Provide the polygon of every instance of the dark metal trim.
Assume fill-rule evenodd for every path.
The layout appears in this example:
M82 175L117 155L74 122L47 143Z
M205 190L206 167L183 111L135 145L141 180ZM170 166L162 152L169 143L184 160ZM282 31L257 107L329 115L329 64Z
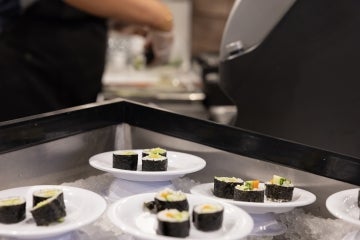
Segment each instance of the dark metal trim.
M4 122L0 123L0 153L3 153L13 151L62 138L63 138L90 130L118 124L124 121L124 114L123 100L113 101L102 104L90 104L72 108L32 116Z
M8 152L77 134L83 132L112 125L127 123L132 126L142 128L163 134L198 143L240 155L278 164L353 184L360 185L360 159L284 140L229 126L222 125L209 121L197 119L168 111L129 101L119 99L103 103L82 106L16 120L0 124L0 153Z

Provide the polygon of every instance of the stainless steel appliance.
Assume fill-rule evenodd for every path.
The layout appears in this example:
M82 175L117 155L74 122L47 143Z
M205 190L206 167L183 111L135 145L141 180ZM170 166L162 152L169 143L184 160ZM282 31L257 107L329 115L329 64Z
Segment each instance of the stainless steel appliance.
M336 1L318 0L237 0L228 19L221 46L220 85L233 101L237 108L238 113L235 125L242 128L353 156L360 156L360 132L359 128L360 112L360 95L357 90L360 88L358 60L360 56L360 34L358 30L360 23L360 16L358 12L360 2L355 0Z

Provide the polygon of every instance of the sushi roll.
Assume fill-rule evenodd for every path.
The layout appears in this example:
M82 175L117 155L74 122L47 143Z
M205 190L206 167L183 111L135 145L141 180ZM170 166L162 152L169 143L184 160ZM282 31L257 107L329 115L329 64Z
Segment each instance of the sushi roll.
M8 198L0 199L0 223L9 224L17 223L25 219L26 215L26 202L24 198L20 197L10 197Z
M157 154L150 153L149 155L142 158L142 171L167 171L168 161L167 157Z
M161 211L165 209L176 209L180 211L188 211L189 209L189 205L186 194L181 191L175 191L171 189L167 188L157 193L154 198L154 201L149 203L145 203L145 204L151 212L155 212L156 213Z
M59 201L63 206L65 208L64 198L63 191L60 189L41 189L34 192L33 193L33 207L37 205L38 203L43 201L54 196L58 196Z
M138 155L136 152L132 151L117 151L113 153L113 168L128 170L136 171L137 170L138 160Z
M215 196L222 198L233 199L234 195L234 189L236 185L240 185L243 184L243 180L239 178L233 177L219 177L215 176L214 179L214 190L213 192Z
M45 226L50 224L54 222L61 222L66 215L65 205L63 205L61 198L61 194L59 194L40 202L30 210L31 214L32 214L33 218L38 226Z
M189 236L190 228L190 219L189 212L187 211L179 211L176 209L167 209L157 213L157 220L158 224L156 232L160 235L175 237L184 238L188 236Z
M210 231L215 231L221 228L223 220L223 216L224 210L223 206L219 204L212 204L206 203L204 204L200 204L195 206L192 213L192 220L194 225L198 230L207 232Z
M237 185L234 190L234 200L236 201L257 202L264 202L264 196L265 188L262 183L261 185L259 181L260 180L253 180L249 181L245 181L242 185Z
M292 200L293 193L294 187L290 180L283 177L277 175L273 175L273 178L269 181L265 183L266 188L265 189L265 195L267 200L275 202L287 202Z
M154 154L158 154L165 157L167 156L167 150L159 147L155 148L147 149L144 149L142 152L142 157L145 157L152 153Z

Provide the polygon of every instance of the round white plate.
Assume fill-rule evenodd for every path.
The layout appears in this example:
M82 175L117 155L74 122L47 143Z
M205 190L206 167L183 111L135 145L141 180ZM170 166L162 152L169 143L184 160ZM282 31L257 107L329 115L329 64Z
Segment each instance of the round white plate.
M141 159L141 154L142 150L130 150L138 153L138 169L139 170L135 171L112 168L113 154L114 151L102 153L92 156L89 160L89 164L93 167L100 170L113 174L115 177L133 181L166 181L181 177L188 173L192 173L198 171L202 169L206 166L206 162L201 158L190 154L172 151L167 151L168 165L167 171L141 171L142 166Z
M120 200L110 206L107 212L110 219L115 225L125 232L136 237L136 239L148 239L153 240L168 239L166 240L175 239L172 237L162 236L156 234L156 226L157 224L156 215L151 213L143 208L144 202L152 201L156 193L146 193L131 196ZM204 239L231 240L236 239L240 239L248 235L251 231L253 227L253 221L249 214L237 207L226 203L221 203L224 207L224 218L222 228L216 231L210 232L202 232L196 229L191 223L189 236L186 238L187 240ZM190 212L195 204L206 203L212 203L219 202L214 199L195 195L187 194Z
M359 188L354 189L344 190L333 194L328 197L326 201L326 206L330 213L336 217L345 221L351 223L355 225L360 226L360 211L358 205L358 200Z
M229 203L233 204L242 208L249 213L256 214L261 214L270 212L275 213L282 213L290 211L296 207L308 205L316 201L316 196L310 192L298 188L294 188L293 197L292 201L286 202L274 202L266 201L262 203L250 202L239 201L235 201L231 199L220 198L213 195L213 183L204 183L206 184L201 184L194 187L190 190L191 193L210 197Z
M32 186L16 188L0 191L0 198L5 198L13 196L21 196L25 198L26 202L26 218L21 222L13 224L0 224L0 236L14 237L20 239L37 239L53 237L72 231L93 222L103 214L106 208L106 201L99 195L93 192L84 189L66 186L52 185L39 185L37 186ZM41 189L46 189L49 188L63 189L66 210L67 215L62 223L55 223L48 226L37 226L30 212L32 205L32 195L34 191Z
M360 238L360 231L355 231L351 232L347 234L346 234L342 240L359 240Z

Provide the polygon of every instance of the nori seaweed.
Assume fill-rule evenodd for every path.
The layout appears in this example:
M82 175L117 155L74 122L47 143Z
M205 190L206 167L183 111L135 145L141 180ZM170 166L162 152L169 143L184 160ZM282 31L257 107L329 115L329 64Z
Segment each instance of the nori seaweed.
M267 200L277 202L287 202L292 200L294 187L290 187L282 186L274 184L269 184L265 183L266 188L265 189L265 195L267 199Z
M193 223L196 228L201 231L215 231L221 228L223 220L223 210L220 210L220 211L212 213L198 213L195 211L193 211L192 218Z
M242 190L235 188L234 191L234 200L237 201L256 202L264 202L264 190Z
M155 203L155 201L148 201L150 202L145 202L143 206L145 206L143 207L147 209L152 213L157 213L157 209Z
M136 154L126 155L125 153L124 155L120 154L113 154L113 168L128 170L135 171L137 170L138 160L138 155Z
M33 207L35 207L38 203L43 201L49 198L53 197L54 196L45 197L34 195L37 193L35 192L34 191L33 198ZM58 197L58 201L61 203L63 208L65 208L64 197L63 192L61 192Z
M214 178L214 192L213 190L214 195L221 198L232 199L233 199L234 195L234 190L235 186L240 185L242 185L242 183L236 182L229 182L219 181L218 179Z
M32 208L31 213L35 221L38 226L43 226L48 225L53 222L55 222L66 216L66 212L65 207L62 203L60 198L60 194L54 198L46 204L38 208L33 209Z
M169 222L158 219L158 226L156 232L161 235L167 236L184 238L188 236L190 231L190 220L188 220L181 222Z
M176 209L179 211L188 211L189 209L189 204L187 199L182 200L178 201L165 201L155 198L154 203L155 207L157 212L167 209Z
M142 157L145 157L149 155L149 152L144 152L143 150L142 155Z
M25 203L9 206L4 206L0 207L0 223L8 224L17 223L25 219L26 215L26 210L25 212L26 206L26 202L23 202Z
M167 158L163 160L146 160L142 159L142 171L166 171L167 169L168 162Z

